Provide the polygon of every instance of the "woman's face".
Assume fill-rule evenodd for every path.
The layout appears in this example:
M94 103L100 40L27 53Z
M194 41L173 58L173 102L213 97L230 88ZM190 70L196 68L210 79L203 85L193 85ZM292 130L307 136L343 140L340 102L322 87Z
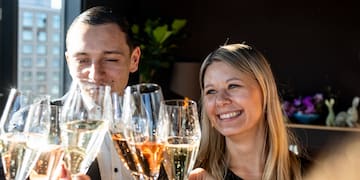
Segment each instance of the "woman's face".
M225 136L239 135L249 131L256 132L260 124L264 118L263 114L262 93L259 85L256 79L232 67L226 63L217 61L209 65L204 75L204 104L205 110L211 122L210 122L219 132Z

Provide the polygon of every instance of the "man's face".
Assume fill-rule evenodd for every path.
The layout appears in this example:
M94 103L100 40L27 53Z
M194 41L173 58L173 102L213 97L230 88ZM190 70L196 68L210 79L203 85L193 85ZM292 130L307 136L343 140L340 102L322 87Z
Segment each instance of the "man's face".
M129 47L126 42L126 38L125 33L121 31L117 25L111 23L100 25L89 25L80 22L74 25L68 33L67 42L67 51L65 54L71 76L75 80L84 79L95 82L98 84L107 84L111 85L112 91L122 94L124 89L128 83L129 73L137 71L140 55L140 50L137 46L131 53Z

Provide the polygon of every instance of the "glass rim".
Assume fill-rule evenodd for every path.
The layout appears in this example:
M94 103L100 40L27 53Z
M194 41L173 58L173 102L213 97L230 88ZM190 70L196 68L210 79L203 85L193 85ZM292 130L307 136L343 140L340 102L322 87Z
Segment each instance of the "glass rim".
M193 105L197 106L197 102L195 100L189 99L166 99L168 100L163 100L162 99L161 104L163 104L167 106L180 106L178 105L184 106L185 104L186 101L188 104L188 105L193 106L195 106Z
M153 83L140 83L132 85L131 85L126 88L130 88L131 92L135 92L136 91L140 93L140 94L149 93L155 92L155 93L159 91L161 92L162 90L161 86L159 84ZM147 89L144 89L145 88Z

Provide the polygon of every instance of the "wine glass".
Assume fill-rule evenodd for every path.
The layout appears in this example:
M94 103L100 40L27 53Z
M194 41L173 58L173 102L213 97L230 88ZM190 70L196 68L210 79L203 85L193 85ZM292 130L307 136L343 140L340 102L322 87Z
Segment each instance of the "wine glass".
M165 123L163 129L167 129L167 140L165 144L165 149L163 165L167 174L168 178L171 180L187 180L190 172L193 168L197 155L201 136L201 132L196 102L188 99L183 100L166 100L161 102L160 109L160 117Z
M160 118L159 120L159 112L160 102L163 98L161 87L159 85L151 83L136 84L138 85L129 86L125 89L124 98L122 118L126 128L125 135L135 160L137 164L138 172L143 175L145 179L155 179L159 176L160 166L163 159L164 145L165 141L163 129L159 128L163 125Z
M93 161L94 161L99 151L104 139L105 134L108 130L108 124L112 117L112 110L110 90L111 90L110 86L97 84L86 80L81 80L79 81L74 81L71 86L68 96L65 101L62 110L60 122L61 136L62 144L64 148L64 159L67 169L69 169L71 176L75 176L79 174L85 174Z
M59 122L61 106L51 105L50 122L50 129L48 139L48 145L43 149L30 174L30 179L38 179L47 180L56 179L60 170L63 157L64 153L64 150L61 144L60 126Z
M112 122L110 124L110 128L109 128L114 146L120 159L121 159L125 166L131 173L133 177L135 180L139 179L143 179L142 175L139 173L138 168L138 161L136 156L133 156L132 151L130 150L128 142L124 135L125 131L125 124L122 118L123 97L118 95L115 91L112 95L114 117Z
M2 115L0 124L1 128L0 140L2 145L1 155L5 174L7 180L21 180L26 179L38 158L42 150L42 148L47 146L47 140L50 127L50 96L46 95L36 97L29 93L21 92L16 89L11 89L11 90Z

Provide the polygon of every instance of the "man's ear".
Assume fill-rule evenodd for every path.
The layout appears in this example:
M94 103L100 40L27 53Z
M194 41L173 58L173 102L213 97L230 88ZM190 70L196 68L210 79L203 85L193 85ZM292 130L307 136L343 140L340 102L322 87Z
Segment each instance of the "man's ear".
M132 73L137 71L138 70L139 60L140 62L141 52L140 47L135 47L133 51L132 52L130 62L130 66L129 71L132 72Z
M73 74L73 70L71 66L70 65L70 59L69 55L70 57L69 52L66 51L65 53L65 57L68 69L71 76L73 75L72 72Z
M69 63L69 52L65 51L65 58L68 65Z

